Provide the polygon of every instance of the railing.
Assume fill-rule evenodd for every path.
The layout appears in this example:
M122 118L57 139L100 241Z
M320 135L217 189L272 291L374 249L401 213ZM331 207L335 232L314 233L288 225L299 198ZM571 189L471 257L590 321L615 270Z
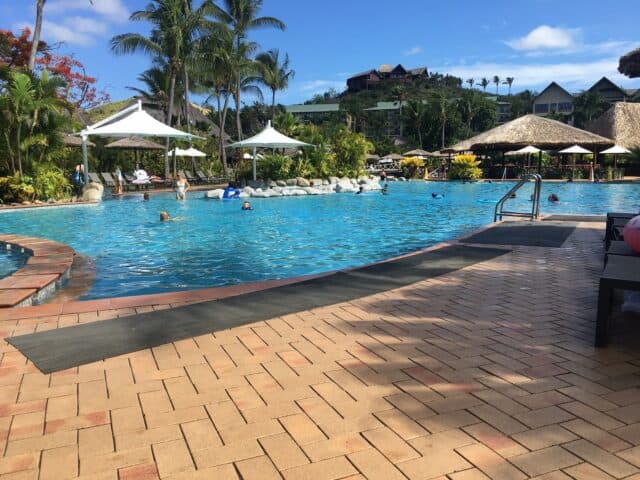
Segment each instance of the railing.
M542 181L542 177L538 174L528 174L523 176L521 180L513 187L500 199L496 205L494 213L494 222L498 220L502 220L504 216L523 217L533 220L539 218L540 200ZM532 207L531 212L526 212L504 211L504 205L507 200L514 197L516 192L524 185L532 181L535 181L534 191L532 199Z

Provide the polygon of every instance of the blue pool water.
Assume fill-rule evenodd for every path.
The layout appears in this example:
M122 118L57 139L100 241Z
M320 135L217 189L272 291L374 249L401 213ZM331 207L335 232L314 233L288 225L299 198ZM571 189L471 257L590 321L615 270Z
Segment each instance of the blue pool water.
M0 245L0 278L6 277L11 274L15 271L19 269L24 263L26 259L25 255L21 253L14 249L7 250L4 245ZM1 219L0 220L0 225L3 225Z
M186 202L177 202L171 194L152 195L150 201L144 202L141 195L106 201L97 206L10 211L0 213L0 232L39 236L69 244L79 252L91 256L96 263L97 279L85 298L101 298L162 292L302 275L361 265L419 249L460 235L492 221L495 202L511 187L511 183L390 183L388 196L373 192L362 195L342 194L319 196L251 199L254 211L242 212L238 200L221 201L203 199L203 192L193 192ZM640 185L619 184L545 183L543 187L541 213L603 214L610 210L625 211L640 211ZM524 188L508 208L530 208L530 191ZM182 221L159 223L159 213L165 209L174 217L184 217ZM552 206L545 198L554 191L562 201ZM433 200L431 192L445 192L445 199Z

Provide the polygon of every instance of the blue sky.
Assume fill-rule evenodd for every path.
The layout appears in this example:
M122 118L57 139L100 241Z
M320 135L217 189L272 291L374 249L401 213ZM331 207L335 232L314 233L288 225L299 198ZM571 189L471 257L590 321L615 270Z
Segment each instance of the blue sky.
M540 90L553 79L572 92L587 88L604 75L626 88L640 88L640 79L631 80L617 73L617 62L620 55L640 45L640 32L637 28L640 6L637 0L616 0L605 2L590 0L495 0L491 2L453 0L438 2L423 0L321 0L264 0L263 14L280 18L289 26L285 32L268 30L254 32L253 37L264 49L277 48L289 54L296 75L287 92L280 93L277 100L281 103L298 103L332 87L341 91L348 76L384 63L409 67L426 66L432 71L455 74L463 78L515 77L513 91L529 88ZM92 7L88 0L47 0L43 38L50 43L61 42L60 53L72 53L86 65L88 74L97 76L101 87L109 91L113 99L122 99L132 95L125 87L137 85L136 76L149 66L149 60L141 55L116 57L110 52L109 41L112 35L132 31L144 31L144 26L128 22L128 15L146 4L146 0L94 0ZM0 28L16 29L34 22L34 0L0 0Z

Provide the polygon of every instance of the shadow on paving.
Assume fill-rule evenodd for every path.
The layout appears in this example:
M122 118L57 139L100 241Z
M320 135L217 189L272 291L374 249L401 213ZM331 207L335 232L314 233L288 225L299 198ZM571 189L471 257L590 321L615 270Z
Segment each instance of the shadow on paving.
M8 338L6 340L24 354L45 374L140 350L154 347L184 339L298 312L349 301L411 284L441 275L506 254L511 250L453 245L439 249L348 271L343 271L294 284L209 302L195 304L182 307Z

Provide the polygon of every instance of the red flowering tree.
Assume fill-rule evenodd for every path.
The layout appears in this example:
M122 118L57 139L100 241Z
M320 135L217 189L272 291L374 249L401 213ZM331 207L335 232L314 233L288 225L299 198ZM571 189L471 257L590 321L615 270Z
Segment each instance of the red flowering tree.
M110 95L105 91L98 91L96 85L96 78L87 75L84 65L78 60L71 55L57 55L46 52L36 61L37 65L64 79L66 83L63 93L64 97L77 108L84 109L89 109L110 101Z
M29 28L24 28L17 36L11 31L0 29L0 64L7 68L21 68L27 66L32 46L31 36L31 32ZM42 54L48 51L49 47L45 42L40 41L38 45L38 53Z

